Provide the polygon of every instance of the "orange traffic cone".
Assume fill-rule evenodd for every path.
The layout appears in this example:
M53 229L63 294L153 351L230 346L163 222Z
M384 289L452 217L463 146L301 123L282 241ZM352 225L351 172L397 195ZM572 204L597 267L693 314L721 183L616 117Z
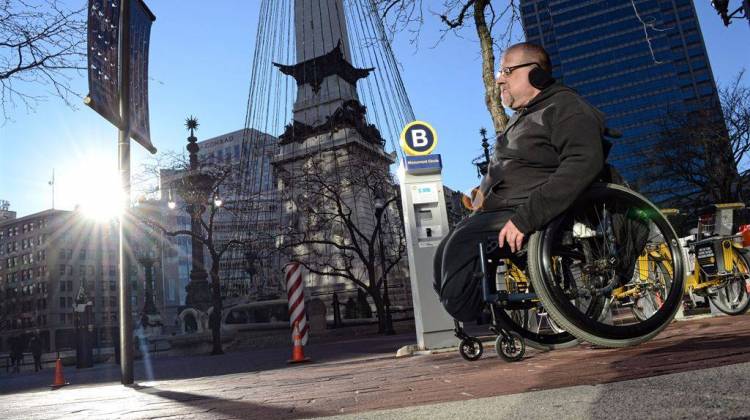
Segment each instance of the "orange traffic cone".
M294 344L293 348L292 359L287 362L290 364L300 363L307 362L312 361L304 356L304 351L303 346L301 343L302 338L299 331L298 321L295 321L294 326Z
M61 360L58 356L56 363L54 378L54 381L52 385L52 389L57 389L64 386L70 384L64 381L62 364Z

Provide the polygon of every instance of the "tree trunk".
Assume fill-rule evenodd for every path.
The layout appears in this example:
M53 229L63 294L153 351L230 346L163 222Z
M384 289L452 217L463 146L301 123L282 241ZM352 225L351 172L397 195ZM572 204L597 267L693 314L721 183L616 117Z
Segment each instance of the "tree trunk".
M503 132L508 121L508 117L502 105L500 91L494 79L495 59L493 47L494 42L485 18L485 11L491 0L477 0L474 5L474 16L475 24L481 48L482 58L482 77L485 90L485 104L492 118L494 127L496 134Z
M212 296L212 303L213 309L209 320L212 333L212 342L213 346L211 355L217 355L224 354L221 343L221 326L222 304L220 284L220 279L218 269L219 265L219 261L213 261L211 272Z
M376 307L376 311L378 320L378 334L385 334L387 330L386 325L385 307L379 288L368 288L367 291L370 296L371 296Z

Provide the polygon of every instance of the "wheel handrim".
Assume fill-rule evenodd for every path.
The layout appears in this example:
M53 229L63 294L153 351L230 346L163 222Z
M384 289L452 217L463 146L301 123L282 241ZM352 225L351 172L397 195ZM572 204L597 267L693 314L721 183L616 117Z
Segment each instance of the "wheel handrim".
M586 221L582 216L590 216L592 210L574 212L552 223L543 233L540 268L541 280L552 302L544 302L555 306L563 316L563 327L574 333L578 330L606 340L625 340L638 337L643 337L661 330L673 317L682 294L683 272L681 250L671 226L655 207L635 194L630 192L620 194L618 205L610 203L611 199L603 201L603 205L593 210L593 214L599 218L598 236L586 237L591 233L585 233L575 236L575 226L576 218ZM613 278L610 269L617 266L618 262L615 257L612 262L606 259L617 254L617 246L630 240L627 236L623 239L612 240L612 235L606 236L606 230L615 226L599 214L604 212L609 204L614 214L622 218L621 225L631 224L631 218L641 224L648 223L648 233L645 243L651 245L658 238L670 260L669 264L673 280L663 287L670 289L664 298L667 305L662 305L652 316L643 321L635 320L626 325L618 324L614 317L609 322L605 322L584 312L572 302L571 292L581 293L574 279L570 281L562 275L557 275L551 263L556 255L561 260L578 258L587 251L579 246L565 247L564 228L572 232L572 244L593 238L601 239L597 242L592 241L592 248L586 256L587 274L594 273L600 277L589 276L586 286L589 290L600 290L605 288L598 286L611 285ZM560 243L553 243L554 235L559 235ZM591 269L591 262L595 262L596 271ZM620 274L626 269L619 269ZM603 195L600 187L599 195Z

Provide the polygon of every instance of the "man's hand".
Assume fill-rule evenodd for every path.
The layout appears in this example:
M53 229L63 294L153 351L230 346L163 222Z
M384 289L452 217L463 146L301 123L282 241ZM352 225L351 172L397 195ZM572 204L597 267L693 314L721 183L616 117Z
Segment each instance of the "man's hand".
M498 242L499 247L502 248L507 240L509 246L512 252L516 252L520 250L523 242L524 235L514 224L510 219L508 221L499 233Z

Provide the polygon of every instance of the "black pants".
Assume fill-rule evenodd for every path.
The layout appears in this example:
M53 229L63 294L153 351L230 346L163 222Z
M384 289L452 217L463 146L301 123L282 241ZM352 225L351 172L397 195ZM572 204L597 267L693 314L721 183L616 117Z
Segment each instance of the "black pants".
M37 356L38 355L34 355L35 368L35 372L42 370L41 357L41 355Z
M487 256L495 259L509 257L513 255L506 243L504 248L498 249L497 242L499 232L514 213L512 210L499 210L488 212L478 212L459 223L441 242L436 251L434 263L434 286L439 295L440 300L447 312L459 321L474 321L482 311L482 292L480 280L473 274L481 271L478 255L478 244L483 241L487 252ZM496 264L486 267L489 273L495 273Z

